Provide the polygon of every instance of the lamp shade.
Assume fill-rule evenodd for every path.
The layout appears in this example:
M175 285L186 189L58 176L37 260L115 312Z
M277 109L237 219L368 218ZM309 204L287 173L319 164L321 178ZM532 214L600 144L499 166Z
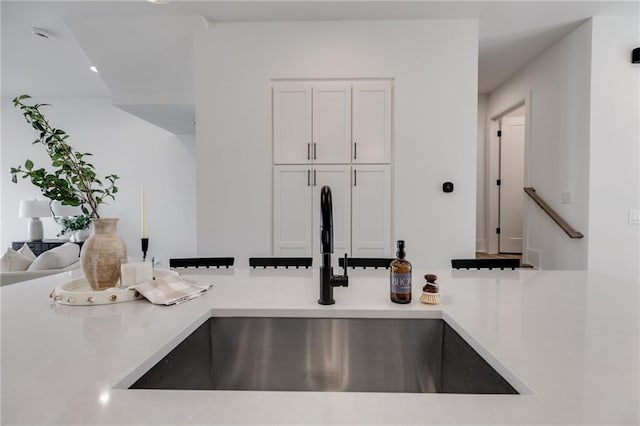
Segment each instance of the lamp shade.
M45 200L21 200L19 207L19 218L26 218L47 217L52 215L49 208L49 202Z

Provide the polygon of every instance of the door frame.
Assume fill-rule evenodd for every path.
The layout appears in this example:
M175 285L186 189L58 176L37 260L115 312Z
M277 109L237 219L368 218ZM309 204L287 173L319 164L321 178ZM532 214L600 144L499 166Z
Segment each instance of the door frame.
M499 126L498 120L509 113L523 106L525 107L525 126L524 161L524 187L531 186L531 178L530 174L532 157L531 134L532 113L531 109L532 101L532 91L529 91L525 97L515 102L509 107L497 114L487 118L488 137L486 178L487 198L486 202L487 210L486 237L487 245L487 253L497 254L499 250L499 238L496 230L499 225L499 189L496 183L500 172L500 149L497 133ZM528 218L526 208L523 208L523 236L522 259L524 263L528 262L527 255L528 251L529 231Z

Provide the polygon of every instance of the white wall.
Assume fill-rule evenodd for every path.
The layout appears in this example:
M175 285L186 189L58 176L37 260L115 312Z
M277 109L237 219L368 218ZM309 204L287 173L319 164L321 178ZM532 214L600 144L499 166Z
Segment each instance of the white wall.
M540 196L577 230L586 235L584 239L571 239L544 213L527 197L524 213L526 246L525 261L527 257L527 250L539 250L541 257L539 266L543 269L587 269L587 264L589 174L589 146L591 39L591 21L587 21L530 63L489 95L488 116L493 117L531 96L529 108L530 112L530 125L529 145L526 149L525 186L533 186ZM573 204L560 204L560 193L568 190L572 192Z
M108 98L62 98L42 99L35 101L53 104L43 110L51 124L66 131L70 135L69 142L76 149L93 153L92 161L99 176L114 173L120 176L118 183L119 191L115 201L101 208L101 217L119 217L118 232L125 242L130 257L140 257L141 218L141 185L145 185L150 253L162 262L161 266L168 267L168 258L174 256L193 256L195 252L196 229L195 222L195 142L193 137L178 137L112 106ZM34 161L38 167L50 168L50 164L42 146L30 144L38 136L7 97L2 97L2 131L0 168L1 232L0 239L4 250L13 241L25 239L27 231L27 219L17 218L20 199L41 198L39 190L27 180L20 179L16 185L10 182L9 168L21 164L28 158ZM60 229L53 219L43 219L46 238L55 238Z
M487 252L487 246L486 235L487 229L487 211L486 207L487 193L487 177L486 173L487 157L487 137L488 133L487 124L487 112L488 96L483 94L478 96L477 147L477 171L476 175L477 183L476 208L476 251L481 252Z
M640 65L630 63L630 51L640 45L640 25L636 17L593 17L592 73L591 86L591 126L589 228L589 269L636 281L640 280L640 225L628 224L628 209L640 209Z
M477 22L472 20L417 21L225 23L216 24L196 40L196 84L198 191L198 251L200 255L234 255L238 265L247 265L247 256L272 254L272 159L269 80L275 78L355 78L378 77L393 78L395 87L395 120L394 239L406 239L409 259L415 264L437 267L450 267L449 258L474 256L475 243L477 110ZM441 187L443 181L453 181L457 188L453 194L442 194Z

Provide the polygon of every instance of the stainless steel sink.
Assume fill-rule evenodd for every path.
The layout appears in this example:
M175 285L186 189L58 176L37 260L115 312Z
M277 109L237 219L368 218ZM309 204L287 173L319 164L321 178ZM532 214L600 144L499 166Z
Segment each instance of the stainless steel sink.
M516 390L482 358L445 322L439 319L398 319L215 317L207 321L132 385L130 389L159 389L297 391L378 392L505 394L516 394Z

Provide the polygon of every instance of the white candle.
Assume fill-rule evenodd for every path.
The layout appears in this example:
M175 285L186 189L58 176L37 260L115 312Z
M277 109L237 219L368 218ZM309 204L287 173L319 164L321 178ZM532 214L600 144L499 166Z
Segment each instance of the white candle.
M142 234L142 238L148 238L146 219L146 213L145 196L144 185L142 185L141 192L141 222Z

